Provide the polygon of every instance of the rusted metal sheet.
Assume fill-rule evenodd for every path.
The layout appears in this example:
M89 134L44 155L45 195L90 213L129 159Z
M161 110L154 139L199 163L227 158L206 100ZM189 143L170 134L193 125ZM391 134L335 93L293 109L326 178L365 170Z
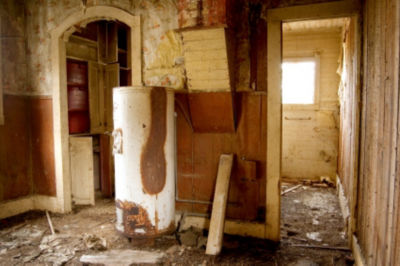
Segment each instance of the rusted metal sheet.
M35 193L43 195L56 196L56 184L55 173L54 152L54 148L52 106L52 99L49 97L42 96L44 97L32 97L31 100L31 109L30 109L32 125L31 129L32 131L32 169L34 188Z
M187 200L183 202L177 201L176 209L198 213L210 213L212 205L196 202L200 201L212 201L219 155L223 153L234 153L238 159L234 163L234 168L232 177L231 190L228 201L227 218L237 218L249 220L254 220L260 208L263 208L265 201L266 146L266 95L258 93L238 93L236 98L238 123L236 132L226 133L202 133L194 132L185 118L181 106L186 106L185 102L190 95L177 94L176 98L183 103L179 106L176 103L177 121L177 173L178 177L177 190L180 199Z
M158 225L158 214L156 211L156 225L153 225L149 218L148 211L141 206L135 203L127 201L116 200L116 206L122 213L123 229L122 233L126 236L132 238L149 238L158 236L162 234L170 233L174 231L175 227L174 221L171 221L170 225L164 229L159 230Z
M168 91L164 88L144 87L122 87L114 89L114 135L120 138L116 144L114 150L117 211L117 230L131 238L145 238L154 237L166 232L173 230L175 218L175 193L174 126L174 96L172 91Z
M166 131L167 95L164 88L153 88L151 91L151 98L150 102L151 106L151 112L150 133L143 151L141 159L141 174L143 189L149 194L156 194L162 191L164 187L166 179L166 161L164 151L164 147L166 139Z
M192 93L188 95L191 117L194 131L201 133L216 133L235 132L234 106L232 92L202 92L200 93Z

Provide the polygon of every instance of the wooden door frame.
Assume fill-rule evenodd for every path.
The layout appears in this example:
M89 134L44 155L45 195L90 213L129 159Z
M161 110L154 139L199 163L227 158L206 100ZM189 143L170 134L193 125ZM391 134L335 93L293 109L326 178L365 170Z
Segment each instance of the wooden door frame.
M66 77L66 49L65 44L69 37L75 30L76 25L84 26L91 22L101 20L117 20L127 25L130 29L130 37L129 42L131 55L127 62L131 66L132 72L132 85L142 86L141 41L141 27L140 16L135 16L128 12L122 9L108 6L93 6L76 12L69 16L55 28L51 32L51 55L52 65L51 72L53 92L52 94L53 104L53 127L55 168L56 190L56 198L52 197L47 202L43 203L43 208L53 211L62 213L71 211L71 178L70 173L68 115Z
M280 189L282 150L282 116L281 79L282 75L281 71L282 53L282 23L303 20L322 19L340 17L350 17L359 15L361 8L360 3L355 0L340 1L282 8L270 9L266 9L267 27L267 55L268 59L267 64L267 75L268 79L267 84L268 89L267 104L267 164L266 197L266 205L265 238L274 241L280 241Z

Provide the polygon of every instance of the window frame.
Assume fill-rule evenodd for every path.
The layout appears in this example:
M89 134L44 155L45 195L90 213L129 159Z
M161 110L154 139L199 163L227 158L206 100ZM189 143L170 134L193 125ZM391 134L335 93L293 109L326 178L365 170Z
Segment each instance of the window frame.
M314 53L314 55L304 56L292 56L284 57L282 60L281 68L283 63L290 62L296 62L311 61L315 62L315 70L314 99L314 103L310 104L287 104L283 103L283 88L281 88L282 98L282 105L284 110L294 110L292 109L301 110L319 110L320 108L320 54L318 53ZM283 80L283 68L282 70L282 82Z

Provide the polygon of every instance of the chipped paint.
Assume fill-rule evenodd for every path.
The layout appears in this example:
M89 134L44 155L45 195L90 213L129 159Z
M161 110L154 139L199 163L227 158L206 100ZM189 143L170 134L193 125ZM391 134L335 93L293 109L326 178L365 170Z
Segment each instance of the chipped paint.
M183 56L181 38L179 34L171 30L164 34L160 37L161 41L157 48L155 53L156 55L151 63L146 70L144 74L145 84L152 86L160 86L169 87L177 89L183 89L185 79L184 75Z
M143 52L143 75L148 82L146 85L150 85L165 86L177 88L182 88L183 81L183 70L176 71L174 67L166 67L165 64L159 68L155 68L154 64L161 58L166 58L162 52L164 44L162 44L169 31L178 28L177 3L173 0L142 0L138 1L124 0L88 0L86 8L99 5L117 7L135 15L140 15L142 24ZM22 69L27 71L27 75L28 85L21 89L23 93L37 95L52 95L52 84L51 69L50 32L69 16L75 12L82 10L82 5L80 0L69 0L57 1L53 0L45 1L37 1L33 0L25 2L26 8L26 46L27 66Z
M123 154L115 153L114 157L115 165L115 194L116 200L134 203L146 211L147 215L140 215L148 218L148 222L139 224L151 224L151 226L144 226L135 229L137 234L156 235L167 230L174 219L175 209L174 172L175 168L174 153L174 96L173 91L160 87L120 87L113 90L114 111L114 128L123 132ZM124 231L124 211L117 207L117 231ZM144 222L138 216L136 220Z
M158 236L167 233L172 233L175 229L175 225L173 220L166 229L160 230L158 228L158 221L155 226L150 221L148 213L143 207L138 204L132 202L126 201L116 200L116 208L120 210L119 214L120 213L122 217L123 230L118 230L123 234L128 237L135 238L149 238ZM156 217L158 216L156 211Z

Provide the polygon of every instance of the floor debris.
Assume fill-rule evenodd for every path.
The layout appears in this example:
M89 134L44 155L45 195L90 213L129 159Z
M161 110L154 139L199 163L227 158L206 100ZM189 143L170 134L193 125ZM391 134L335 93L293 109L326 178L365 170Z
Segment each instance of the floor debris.
M112 250L94 255L84 255L80 258L80 262L85 263L97 264L101 264L105 266L112 266L117 265L122 266L126 265L127 266L134 264L153 264L160 263L165 256L165 253L159 252L154 252L135 250Z
M107 242L105 238L99 237L95 235L89 234L84 234L83 237L84 242L87 248L90 249L101 251L103 251L107 249Z
M310 233L306 233L307 238L308 238L315 241L321 242L323 240L320 237L320 233L318 232L308 232Z
M286 190L282 192L281 191L281 195L285 195L285 194L295 190L303 185L300 184L298 185L297 185Z
M55 233L53 225L48 211L46 211L46 215L47 219L52 235L56 234Z
M32 212L7 220L3 220L0 225L7 224L0 231L0 265L82 265L81 258L85 255L94 256L108 254L122 250L154 252L165 254L158 264L171 265L295 265L301 265L305 262L316 263L308 265L352 265L351 252L346 250L347 242L343 219L335 193L335 189L329 187L323 188L312 186L302 186L306 189L298 189L286 194L282 199L281 242L279 246L264 240L237 236L224 235L222 252L216 257L205 255L205 248L207 237L207 231L193 228L181 227L181 232L156 239L152 246L135 246L125 237L117 233L115 229L115 203L109 199L98 198L94 207L75 207L72 213L64 215L52 214L51 218L56 234L52 236L45 212ZM307 238L306 233L318 232L321 242ZM184 225L184 217L180 222ZM179 238L183 240L181 246Z

